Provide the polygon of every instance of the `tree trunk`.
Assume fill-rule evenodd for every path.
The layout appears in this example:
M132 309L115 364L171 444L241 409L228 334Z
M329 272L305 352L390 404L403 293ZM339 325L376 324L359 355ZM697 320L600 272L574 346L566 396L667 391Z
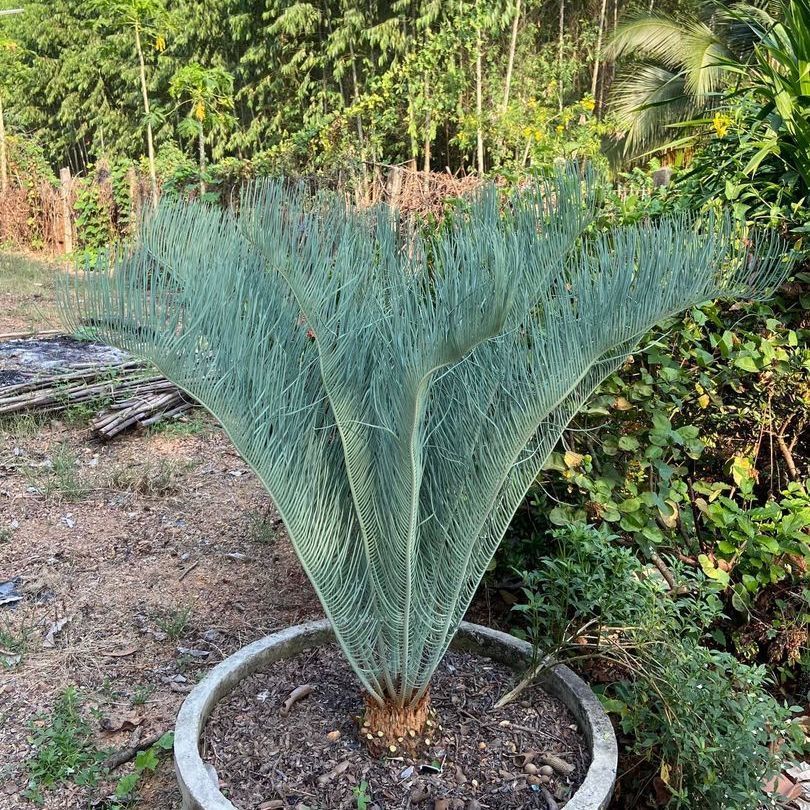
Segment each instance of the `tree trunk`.
M363 191L362 192L364 200L368 200L370 195L370 185L368 175L368 169L366 163L366 157L365 140L361 116L358 111L356 118L356 127L358 138L360 153ZM351 63L353 100L356 105L359 101L359 85L356 66L356 60L352 42L350 40L349 44Z
M71 173L69 168L65 167L60 169L60 195L62 206L64 252L70 255L73 251L73 228L70 203L70 194L72 182Z
M424 157L423 170L424 174L423 181L423 192L426 196L429 191L429 176L431 164L431 113L429 101L430 93L429 77L426 71L425 76L425 92L426 106L425 127L424 150Z
M387 700L381 704L367 696L365 702L365 709L361 734L372 754L376 756L417 756L429 746L441 728L435 722L428 692L413 704L404 706L393 700Z
M504 85L504 91L501 112L502 118L506 113L508 105L514 64L519 23L521 12L521 0L517 0L516 4L515 15L512 26L509 52L506 75Z
M2 96L0 93L0 193L6 193L8 186L8 175L7 152L6 136L4 118L4 112L2 102Z
M602 0L601 7L596 47L595 59L593 69L591 88L591 95L595 102L597 97L597 91L602 43L606 17L607 0Z
M559 77L558 81L559 101L559 110L562 111L563 107L563 94L564 90L563 79L564 47L565 2L565 0L560 0L559 7L559 21L558 44L558 67Z
M206 167L205 144L205 139L202 121L200 123L198 137L199 159L199 163L200 179L199 183L201 196L206 193L206 185L204 179L204 175Z
M477 166L479 175L483 176L484 172L484 147L482 121L483 113L482 62L482 41L480 25L477 27L476 50L476 110L477 132Z
M135 36L136 48L139 61L140 81L146 121L148 158L151 190L153 206L157 206L158 200L158 192L156 174L154 149L153 136L150 115L150 109L146 77L145 65L140 34L140 26L136 23L135 30Z

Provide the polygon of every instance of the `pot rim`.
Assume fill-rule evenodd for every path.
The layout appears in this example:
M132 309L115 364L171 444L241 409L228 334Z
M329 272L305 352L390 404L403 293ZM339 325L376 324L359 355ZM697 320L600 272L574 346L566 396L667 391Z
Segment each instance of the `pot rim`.
M275 661L293 656L304 650L335 641L331 623L325 619L290 627L249 644L216 665L189 694L180 708L175 726L174 751L175 771L183 802L183 810L240 810L220 792L199 752L199 741L208 718L218 702L249 675ZM583 782L566 804L566 810L605 810L612 795L617 770L618 748L613 727L598 699L588 685L565 665L559 664L548 669L538 680L547 691L562 701L573 714L590 747L591 761ZM518 669L531 657L532 648L529 643L502 632L467 622L462 622L451 646L476 652Z

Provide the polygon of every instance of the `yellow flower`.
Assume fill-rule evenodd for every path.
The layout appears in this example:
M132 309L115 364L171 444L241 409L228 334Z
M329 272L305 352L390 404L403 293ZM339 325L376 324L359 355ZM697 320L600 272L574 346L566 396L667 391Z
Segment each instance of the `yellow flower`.
M586 110L590 112L595 109L595 101L591 96L587 96L581 101L582 105Z
M563 134L565 128L562 124L558 124L555 129L556 133L559 135Z
M725 137L732 122L732 119L727 115L717 112L713 119L713 126L716 133L720 138Z
M162 34L158 34L155 39L155 49L159 52L163 52L166 48L166 42L165 38Z
M194 106L193 112L194 116L198 121L202 122L205 118L205 104L201 101L197 101Z

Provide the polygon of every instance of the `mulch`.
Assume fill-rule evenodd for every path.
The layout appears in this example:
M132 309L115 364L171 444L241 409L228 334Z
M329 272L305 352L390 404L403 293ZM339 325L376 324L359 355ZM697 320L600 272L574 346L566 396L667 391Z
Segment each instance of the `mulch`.
M362 696L352 672L335 644L275 663L270 671L251 675L219 703L208 722L203 739L203 756L216 772L222 792L242 810L366 808L372 810L421 807L425 810L477 810L481 808L540 809L562 807L583 779L589 762L586 741L565 706L536 685L526 690L517 701L496 710L493 704L514 685L515 675L508 667L471 653L449 652L435 674L431 689L433 706L442 729L424 754L415 761L405 757L372 758L359 737ZM306 683L315 687L311 694L295 703L286 717L280 711L292 691ZM542 762L549 753L573 768L567 776Z

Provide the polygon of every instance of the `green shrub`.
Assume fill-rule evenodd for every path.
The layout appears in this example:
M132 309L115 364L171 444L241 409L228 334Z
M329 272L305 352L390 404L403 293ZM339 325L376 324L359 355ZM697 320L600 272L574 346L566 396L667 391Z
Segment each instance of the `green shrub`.
M610 683L600 689L604 707L617 718L621 731L631 739L626 750L639 767L625 793L646 782L641 773L660 778L670 799L668 806L682 808L723 808L727 810L751 810L762 799L762 783L778 770L777 742L786 753L793 742L787 738L790 711L768 695L769 676L764 666L750 666L705 645L708 629L721 614L722 604L713 592L702 587L702 576L689 577L690 594L673 599L657 569L645 569L631 550L620 546L606 530L582 527L556 531L557 552L540 560L535 570L523 573L525 601L514 607L526 620L526 631L534 643L560 657L582 662L589 659L591 680L598 680L600 671L608 668Z

